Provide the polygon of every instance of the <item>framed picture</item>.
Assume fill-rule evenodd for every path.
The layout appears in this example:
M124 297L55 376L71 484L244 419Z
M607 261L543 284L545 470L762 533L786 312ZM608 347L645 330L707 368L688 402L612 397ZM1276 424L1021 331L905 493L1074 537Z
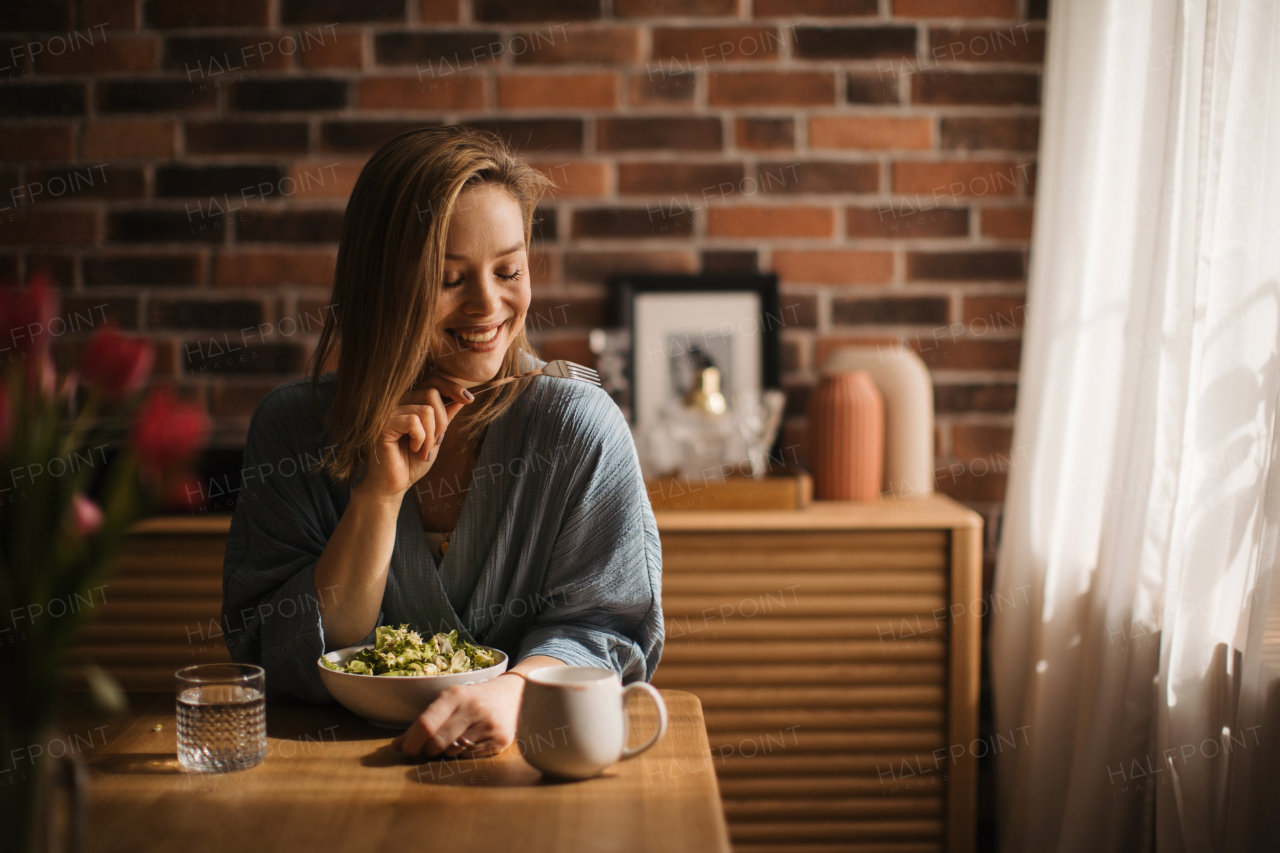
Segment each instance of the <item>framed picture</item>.
M667 275L619 276L612 281L620 323L630 329L631 353L630 409L632 422L641 427L656 422L665 407L678 405L708 363L720 371L722 392L728 398L736 391L779 387L780 362L779 329L785 325L779 306L777 279L773 274L729 274L721 275Z

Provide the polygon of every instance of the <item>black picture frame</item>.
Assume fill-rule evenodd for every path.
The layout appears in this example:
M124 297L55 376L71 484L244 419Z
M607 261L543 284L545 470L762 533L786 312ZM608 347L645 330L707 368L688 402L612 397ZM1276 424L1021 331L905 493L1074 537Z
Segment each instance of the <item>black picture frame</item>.
M632 424L637 421L636 400L636 339L634 301L638 294L648 293L713 294L736 293L753 293L759 298L762 316L760 327L762 389L781 388L781 346L779 329L787 324L781 310L777 275L770 273L725 273L721 274L630 274L613 276L610 280L615 315L619 326L629 329L631 338L628 403Z

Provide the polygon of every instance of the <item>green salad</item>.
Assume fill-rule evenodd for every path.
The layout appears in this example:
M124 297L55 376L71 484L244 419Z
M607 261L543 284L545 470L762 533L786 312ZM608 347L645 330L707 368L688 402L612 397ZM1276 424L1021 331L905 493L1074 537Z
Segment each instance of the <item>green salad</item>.
M493 651L473 645L460 639L456 630L447 633L437 633L425 641L417 632L409 630L406 623L397 628L389 626L378 627L375 632L375 646L360 651L347 660L344 665L335 664L324 657L320 659L323 666L333 671L364 675L387 676L429 676L467 672L492 666L498 662L497 656Z

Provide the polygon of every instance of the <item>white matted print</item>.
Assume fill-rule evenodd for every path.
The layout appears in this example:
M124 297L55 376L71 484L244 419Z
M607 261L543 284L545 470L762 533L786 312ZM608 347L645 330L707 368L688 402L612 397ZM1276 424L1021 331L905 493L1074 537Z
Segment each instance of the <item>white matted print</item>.
M758 293L744 291L679 293L663 292L642 292L635 295L633 309L633 375L635 408L632 416L637 426L657 422L664 407L678 405L697 375L699 365L711 364L721 372L721 391L728 397L735 391L760 389L762 384L761 301Z

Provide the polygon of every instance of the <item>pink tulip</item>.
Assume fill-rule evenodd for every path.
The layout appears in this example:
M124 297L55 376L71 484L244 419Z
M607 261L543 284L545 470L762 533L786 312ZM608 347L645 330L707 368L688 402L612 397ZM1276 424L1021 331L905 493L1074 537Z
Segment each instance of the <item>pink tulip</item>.
M73 495L72 504L72 510L75 527L78 534L83 537L90 536L102 526L104 515L100 507L91 499L78 492Z
M160 386L150 391L133 426L132 444L139 458L142 468L149 473L158 474L173 466L186 461L206 443L211 429L210 419L200 407L178 401L170 388Z
M0 347L11 348L19 353L32 352L43 353L47 351L52 340L51 321L59 315L59 299L52 280L46 273L39 272L29 276L26 289L19 290L9 286L0 287Z
M107 327L94 335L82 356L79 372L87 385L112 400L117 400L138 391L146 381L154 364L155 352L150 342L142 338L121 335L115 328Z

